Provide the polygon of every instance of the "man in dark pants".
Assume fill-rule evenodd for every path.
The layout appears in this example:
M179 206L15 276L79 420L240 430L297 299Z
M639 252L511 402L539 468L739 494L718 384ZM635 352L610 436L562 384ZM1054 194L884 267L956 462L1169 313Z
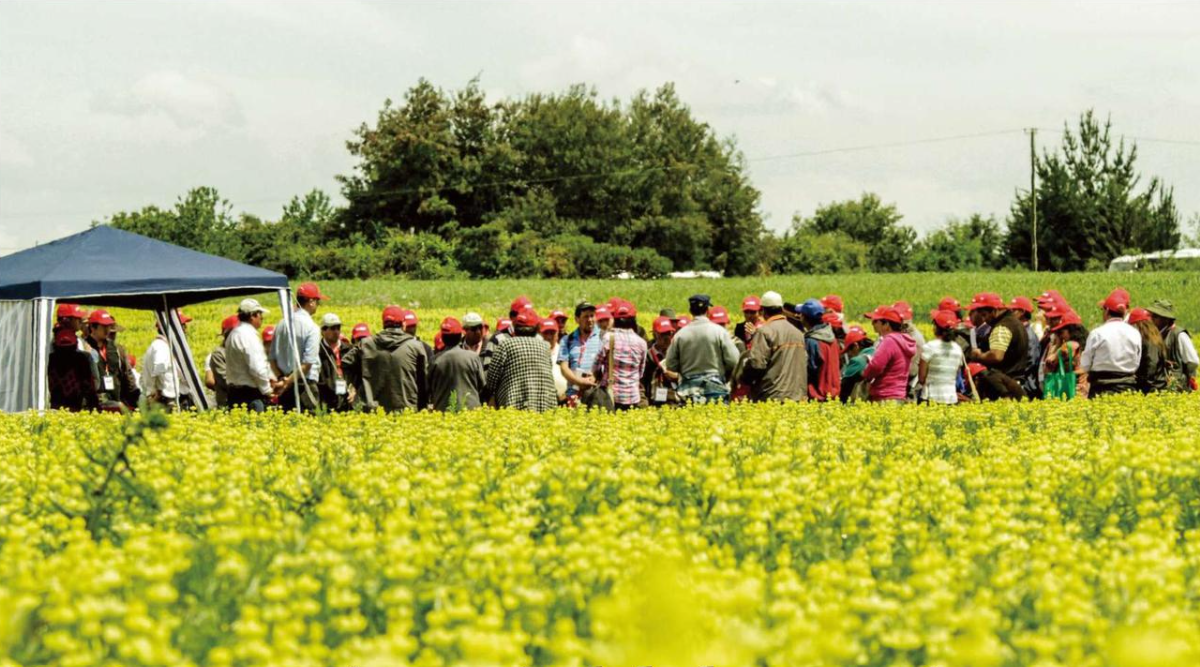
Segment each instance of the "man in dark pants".
M989 375L998 383L1008 386L1006 379L1011 379L1019 389L1029 372L1028 356L1029 343L1025 327L1012 310L1007 307L999 295L994 293L977 293L968 308L974 317L987 323L990 328L987 338L987 351L972 349L968 354L968 360L981 364L989 371ZM1022 397L1025 393L1021 390L1015 398Z
M348 410L353 400L352 389L344 371L342 361L352 348L341 337L342 323L337 314L327 313L322 317L321 328L322 339L320 351L321 363L317 386L321 405L329 412L342 412Z

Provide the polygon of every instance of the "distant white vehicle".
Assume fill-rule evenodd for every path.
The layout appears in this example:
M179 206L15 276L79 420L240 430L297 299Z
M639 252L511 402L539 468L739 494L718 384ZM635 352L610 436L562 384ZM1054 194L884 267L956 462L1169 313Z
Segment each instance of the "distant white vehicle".
M722 273L718 271L681 271L679 272L672 272L668 274L670 278L692 279L697 278L722 278Z
M1167 250L1137 255L1130 255L1118 257L1112 260L1108 268L1109 272L1128 272L1151 269L1180 260L1189 260L1185 263L1190 265L1194 262L1200 265L1200 248L1185 248L1177 250Z

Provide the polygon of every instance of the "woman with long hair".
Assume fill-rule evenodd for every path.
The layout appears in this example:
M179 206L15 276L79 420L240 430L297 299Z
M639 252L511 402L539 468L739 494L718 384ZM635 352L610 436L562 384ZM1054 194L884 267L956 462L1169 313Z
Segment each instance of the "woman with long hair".
M1137 388L1145 394L1166 390L1168 385L1167 351L1160 332L1154 324L1148 309L1137 308L1130 312L1128 322L1141 334L1142 354L1135 378Z
M1070 310L1059 321L1057 325L1051 328L1052 336L1049 342L1050 347L1044 358L1045 369L1047 373L1057 372L1061 363L1064 369L1071 369L1076 377L1076 396L1087 398L1088 393L1087 376L1080 363L1089 333L1078 314Z
M931 403L944 404L956 404L958 400L958 390L957 381L965 360L962 349L954 341L959 320L955 313L948 310L938 310L931 313L931 317L935 326L935 338L924 345L920 351L919 372L919 384L923 386L926 400Z

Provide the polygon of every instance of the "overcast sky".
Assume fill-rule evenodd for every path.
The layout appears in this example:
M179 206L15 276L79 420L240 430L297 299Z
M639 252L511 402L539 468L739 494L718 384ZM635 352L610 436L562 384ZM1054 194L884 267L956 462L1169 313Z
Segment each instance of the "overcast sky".
M809 215L819 204L874 190L922 231L975 211L1005 217L1015 189L1028 186L1028 138L1020 132L934 143L777 159L767 157L1036 127L1059 128L1089 107L1111 116L1117 131L1128 136L1200 142L1200 2L918 2L826 3L332 2L4 2L0 3L0 254L75 232L116 211L171 204L192 186L213 185L240 210L274 219L290 197L319 187L340 198L334 178L353 164L343 145L359 122L372 121L387 96L397 99L422 76L445 88L458 88L477 73L492 98L562 90L576 81L595 85L602 97L627 99L636 90L674 81L682 99L722 136L734 135L747 158L769 227L784 229L796 211ZM1139 143L1141 170L1173 184L1185 219L1200 210L1200 143ZM1058 135L1043 132L1038 141L1056 144Z

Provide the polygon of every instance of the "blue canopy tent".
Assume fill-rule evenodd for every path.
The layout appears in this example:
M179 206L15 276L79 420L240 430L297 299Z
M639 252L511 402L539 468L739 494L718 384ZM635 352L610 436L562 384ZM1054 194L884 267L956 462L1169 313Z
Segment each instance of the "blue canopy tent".
M215 299L273 291L279 295L284 320L291 332L290 291L287 276L105 226L98 226L81 233L0 258L0 341L0 411L45 410L47 399L46 372L56 300L65 300L97 305L153 310L172 350L171 357L201 410L208 407L185 335L174 311L180 307Z

